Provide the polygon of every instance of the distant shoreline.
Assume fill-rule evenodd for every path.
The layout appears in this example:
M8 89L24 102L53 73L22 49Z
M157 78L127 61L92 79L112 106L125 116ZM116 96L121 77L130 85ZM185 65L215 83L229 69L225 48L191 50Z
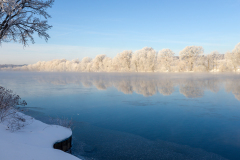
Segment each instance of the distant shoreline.
M8 64L0 64L0 68L10 68L21 67L27 65L27 64L20 65Z

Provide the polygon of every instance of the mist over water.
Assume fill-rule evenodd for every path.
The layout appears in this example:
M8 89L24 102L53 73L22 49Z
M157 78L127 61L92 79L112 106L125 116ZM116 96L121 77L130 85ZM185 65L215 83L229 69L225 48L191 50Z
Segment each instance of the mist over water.
M73 73L32 73L16 72L16 74L20 76L19 78L26 79L31 82L27 85L29 85L29 92L31 92L31 87L37 84L33 84L31 83L50 84L64 86L71 84L80 85L84 88L91 88L93 87L99 90L106 90L112 87L116 88L120 92L127 94L131 94L136 93L145 96L152 96L156 94L160 94L164 96L170 96L177 91L181 94L188 98L199 98L204 96L204 92L209 91L213 93L217 93L221 88L224 88L226 92L233 94L236 99L240 101L240 75L236 74L210 74L198 73L194 74L188 73L150 73L144 74L116 73L83 73L79 74ZM17 84L18 79L9 79L5 82L6 85L13 84ZM59 92L52 90L53 94L64 94L64 92L57 93ZM10 75L15 75L14 71L12 74L10 71ZM16 90L21 89L21 87L17 87ZM40 87L38 91L44 89ZM4 72L1 74L9 74ZM4 79L0 82L4 83ZM10 88L16 88L10 86ZM27 77L30 76L30 79Z
M73 133L74 139L73 154L86 159L105 159L188 159L236 159L240 156L239 151L240 147L239 145L240 103L239 99L240 91L240 75L236 74L213 74L191 73L63 73L25 72L0 72L0 85L12 90L21 96L28 104L28 114L36 118L49 123L49 116L54 118L61 117L72 118L75 126Z

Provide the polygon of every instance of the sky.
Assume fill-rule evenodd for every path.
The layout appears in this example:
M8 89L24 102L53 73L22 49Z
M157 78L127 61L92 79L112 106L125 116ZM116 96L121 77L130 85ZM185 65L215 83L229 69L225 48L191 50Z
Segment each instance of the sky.
M55 59L66 59L70 60L78 58L80 60L84 57L89 57L93 58L99 54L105 54L110 57L116 56L116 54L126 50L131 50L135 51L145 47L151 47L158 51L164 48L168 48L174 51L176 55L187 46L203 46L205 55L216 50L222 54L232 50L236 44L240 42L240 0L163 0L89 0L56 0L52 8L48 9L48 13L53 17L47 21L53 26L48 32L51 38L46 42L34 34L35 44L29 42L29 46L25 47L18 43L2 43L0 47L0 64L32 64L38 61L47 61Z

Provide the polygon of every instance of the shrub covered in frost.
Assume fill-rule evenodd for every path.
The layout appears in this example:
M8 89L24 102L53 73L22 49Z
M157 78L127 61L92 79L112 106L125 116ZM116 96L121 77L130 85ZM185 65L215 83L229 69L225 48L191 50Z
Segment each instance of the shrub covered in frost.
M3 88L5 87L0 86L0 123L6 123L9 130L14 131L18 130L25 125L25 123L26 119L25 119L23 114L20 113L17 107L18 106L23 106L27 105L26 101L22 101L19 95L14 94L13 91Z

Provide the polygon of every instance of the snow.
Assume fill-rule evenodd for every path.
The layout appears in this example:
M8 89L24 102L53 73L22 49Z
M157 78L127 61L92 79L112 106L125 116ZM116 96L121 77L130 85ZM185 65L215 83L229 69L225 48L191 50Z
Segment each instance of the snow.
M0 123L0 159L3 160L79 160L79 158L65 152L53 148L53 144L58 141L64 140L72 135L72 131L69 129L61 126L53 125L49 125L42 122L34 119L26 115L28 124L23 128L19 130L14 132L10 132L7 128L6 123Z

